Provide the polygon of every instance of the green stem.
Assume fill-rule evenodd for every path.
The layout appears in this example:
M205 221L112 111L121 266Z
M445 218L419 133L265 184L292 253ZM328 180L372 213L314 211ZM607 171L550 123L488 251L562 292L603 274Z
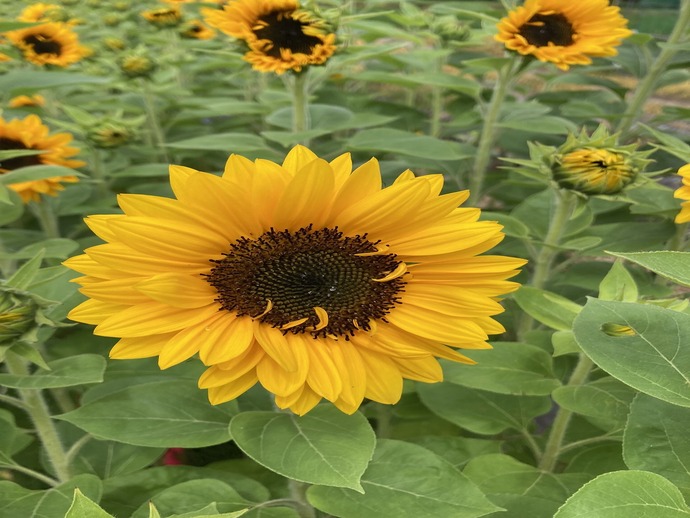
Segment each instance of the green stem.
M541 290L545 285L552 271L554 261L559 253L559 244L563 236L565 228L573 212L577 200L574 194L567 190L553 189L553 201L549 227L542 246L533 262L534 269L530 285ZM529 315L523 312L518 328L518 337L523 338L532 328L534 321Z
M308 502L306 498L306 492L308 485L289 478L288 483L288 487L291 499L299 505L293 506L301 518L316 518L316 511Z
M46 238L60 238L60 233L59 226L52 202L49 198L43 196L39 202L31 204L32 211L37 219Z
M10 465L5 465L4 467L10 470L17 471L32 477L38 480L51 487L59 486L59 482L47 476L18 464L14 464Z
M471 172L469 184L470 194L468 204L476 204L481 197L484 185L485 178L491 158L492 148L497 135L496 126L500 116L501 108L511 83L515 75L519 58L513 57L500 71L489 103L484 116L484 120L478 143L478 147L473 168Z
M588 445L595 444L602 442L611 441L620 441L620 437L616 437L609 435L600 435L602 436L592 437L573 442L561 447L560 450L560 454Z
M90 147L91 155L91 176L96 185L96 189L97 197L100 199L106 198L109 193L101 152L102 151L94 147Z
M444 89L437 85L431 86L431 108L430 135L434 137L439 137L441 133L441 117L442 119L444 105L443 100ZM434 72L441 73L446 62L445 55L444 55L435 60Z
M158 119L158 115L155 108L154 99L148 80L144 79L141 79L142 90L142 96L147 117L147 120L151 134L153 138L153 143L157 150L158 156L164 163L170 163L170 161L165 143L165 138Z
M561 407L558 411L554 420L544 451L544 453L538 466L542 470L551 472L553 471L562 452L562 446L573 412ZM586 355L580 354L579 360L568 381L567 386L575 387L585 383L594 364Z
M389 438L391 435L392 413L392 406L378 403L372 403L375 405L376 419L376 436L380 439Z
M58 482L63 483L70 479L69 461L51 417L41 391L37 389L17 389L20 398L26 406L26 410L34 424L38 436L55 473ZM29 376L29 371L24 360L20 357L8 352L5 358L7 369L10 374L21 376Z
M690 223L684 223L680 224L676 224L676 231L673 237L669 241L667 247L668 250L680 251L684 251L686 246L686 242L689 226L690 228Z
M520 432L525 440L533 455L536 460L540 460L542 456L542 452L539 445L530 431L525 429L521 429Z
M655 90L657 84L668 64L677 52L681 50L680 46L687 38L690 27L690 0L682 0L681 9L674 27L667 41L662 47L658 56L652 62L645 76L638 84L626 111L622 117L616 130L621 136L622 141L639 118L646 102Z
M311 124L308 100L308 71L293 73L292 78L291 88L293 107L293 121L292 129L293 133L298 134L310 129ZM306 146L310 145L308 139L303 139L300 143Z

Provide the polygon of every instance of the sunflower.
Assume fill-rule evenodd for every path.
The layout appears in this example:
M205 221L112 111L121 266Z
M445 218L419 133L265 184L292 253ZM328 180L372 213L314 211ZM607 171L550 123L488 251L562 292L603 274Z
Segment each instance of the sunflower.
M453 348L487 349L487 335L505 331L491 316L503 311L496 298L519 287L509 280L526 261L502 256L478 256L503 240L500 224L479 220L480 209L458 208L469 192L439 195L444 180L438 175L416 177L407 170L392 185L382 189L378 163L374 158L353 171L349 153L326 163L305 147L296 146L281 164L231 155L221 177L180 166L169 168L175 199L144 195L120 195L119 202L124 214L87 217L88 226L105 242L64 263L85 276L75 280L89 299L69 312L71 320L96 325L95 335L121 338L109 354L114 359L157 357L160 368L170 367L197 355L208 368L198 382L214 405L234 399L258 382L275 396L276 405L302 415L324 398L344 412L354 413L365 397L388 405L400 400L403 378L427 382L443 380L437 357L464 363L474 363Z
M191 20L184 24L180 29L180 34L185 38L206 40L214 38L217 33L199 20Z
M165 27L175 26L179 24L182 18L182 13L178 6L172 5L173 6L159 8L142 12L141 14L147 21L156 26Z
M13 97L9 102L8 105L11 108L28 107L41 107L45 105L45 99L42 95L38 94L34 94L30 95L21 95Z
M224 5L222 10L206 8L201 10L206 22L211 26L230 36L244 40L249 50L244 57L256 70L281 74L289 70L300 71L304 66L324 64L336 51L335 34L326 31L324 22L315 18L309 13L300 9L299 4L296 0L235 0Z
M54 65L64 67L79 61L89 53L87 49L80 45L77 34L64 24L52 22L5 33L9 40L22 51L25 59L30 62L39 65Z
M674 197L683 200L681 207L681 211L676 215L675 222L679 224L689 222L690 220L690 163L678 169L678 173L682 179L682 185L674 193Z
M72 135L68 133L57 133L49 136L49 128L43 124L38 116L32 114L23 119L15 119L7 121L0 116L0 150L44 150L42 154L11 158L0 162L0 174L27 166L44 164L51 165L58 165L73 168L85 165L84 161L69 159L80 151L69 145L72 140ZM40 200L40 194L54 195L64 189L61 183L73 183L78 181L78 177L69 175L22 182L8 185L8 187L17 192L25 203Z
M561 186L570 189L586 194L616 194L635 180L638 170L626 154L613 150L593 148L582 148L565 154L557 158L558 164L554 172L554 177Z
M17 20L28 22L39 22L50 21L54 22L67 21L67 17L62 7L58 4L36 3L23 8Z
M509 12L507 17L501 19L497 27L499 32L495 38L508 48L524 55L531 55L543 62L553 62L559 69L566 70L572 65L585 65L592 63L591 57L614 56L617 52L615 47L619 46L622 40L633 33L626 28L627 20L621 15L618 7L610 6L608 0L583 0L570 2L561 0L527 0L523 5Z

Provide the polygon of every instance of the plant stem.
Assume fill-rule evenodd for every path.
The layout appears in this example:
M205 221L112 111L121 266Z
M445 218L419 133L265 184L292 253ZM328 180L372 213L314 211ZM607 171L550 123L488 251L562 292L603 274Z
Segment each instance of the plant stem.
M552 472L562 452L562 446L573 412L561 407L558 411L555 418L545 447L544 452L538 467L542 470ZM578 386L585 383L594 364L587 356L581 353L577 364L568 381L567 386Z
M389 438L391 434L392 412L392 406L378 403L375 403L376 421L376 434L377 438L382 439Z
M491 151L497 135L496 127L500 114L502 105L507 93L510 84L515 76L516 66L519 58L514 57L501 68L488 106L484 117L484 121L478 143L478 147L473 168L471 172L469 185L470 193L468 204L476 204L481 197L487 169L491 159Z
M542 290L551 273L554 261L559 252L558 246L563 236L565 228L575 208L576 198L574 194L567 190L553 189L553 201L549 227L542 246L534 261L534 270L530 285ZM534 321L527 313L523 313L518 328L518 337L523 338L525 334L531 330Z
M91 176L96 185L96 192L99 199L106 198L109 192L107 185L106 177L102 159L101 150L94 147L90 147L91 155Z
M6 469L17 471L32 477L38 480L51 487L59 486L59 482L41 473L25 467L18 464L14 464L10 465L5 465Z
M673 237L669 241L667 247L668 250L679 251L684 251L686 244L686 240L688 232L688 228L690 227L690 223L683 223L681 224L676 224L676 231Z
M439 137L441 133L441 120L443 113L444 104L443 100L444 88L434 84L431 88L431 116L429 134L434 137ZM437 73L441 73L446 62L445 54L434 61L433 71Z
M50 415L41 391L37 389L17 389L20 398L26 406L26 410L34 424L37 433L42 445L53 468L58 482L62 483L70 480L69 462L66 453ZM24 360L20 357L8 352L5 358L7 369L10 374L21 376L29 376L29 371Z
M620 134L622 142L639 118L647 100L654 91L667 65L678 51L682 50L680 46L688 36L688 31L690 27L690 0L682 0L681 9L674 27L667 41L662 47L658 56L652 62L645 76L638 84L626 111L623 115L616 130Z
M295 502L299 504L294 507L301 518L316 518L316 511L308 502L306 498L306 489L309 487L305 484L289 478L288 483L288 487L291 499Z
M310 127L310 116L308 98L308 71L299 72L293 73L292 78L291 88L293 107L293 112L292 129L293 133L298 134L307 131ZM307 147L309 144L309 140L305 139L299 142Z
M170 163L170 161L167 150L165 146L165 138L159 122L154 103L154 99L151 91L149 82L145 79L141 79L140 83L142 86L141 91L145 109L147 116L147 120L151 134L153 138L153 143L156 148L159 159L162 159L164 163Z
M37 219L46 238L60 238L60 232L58 222L51 200L44 196L39 202L31 203L32 211Z

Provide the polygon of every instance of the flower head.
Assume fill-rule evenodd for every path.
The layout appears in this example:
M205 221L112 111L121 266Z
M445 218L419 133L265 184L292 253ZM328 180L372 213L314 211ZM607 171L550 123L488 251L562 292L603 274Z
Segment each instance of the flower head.
M621 15L618 7L610 6L608 0L582 0L578 1L550 0L526 0L525 4L509 12L499 23L497 40L505 44L506 48L524 55L530 55L541 61L554 63L559 69L566 70L572 65L590 65L593 57L613 56L617 53L616 48L622 40L633 33L627 29L627 20Z
M675 222L679 224L690 221L690 163L678 169L678 173L681 177L682 181L682 185L674 193L674 197L683 200L681 207L681 211L676 215Z
M407 170L392 185L382 189L378 163L374 158L353 171L349 153L326 162L306 148L297 145L281 165L265 160L251 161L232 154L221 177L180 166L170 166L171 183L176 199L126 194L118 199L124 214L87 217L87 225L107 243L89 249L64 264L86 276L76 279L88 300L69 312L72 320L96 325L95 334L121 338L111 352L111 358L128 359L158 356L160 368L170 367L197 355L208 368L199 381L214 405L236 398L258 382L275 395L276 405L304 415L324 397L346 413L355 412L365 398L393 404L401 397L403 378L435 383L443 378L437 357L473 364L454 348L487 349L487 335L504 332L502 326L490 317L503 311L496 298L519 287L509 280L525 260L482 254L503 240L500 224L479 220L479 209L457 207L469 196L467 192L439 195L444 180L438 175L416 177Z
M222 10L206 8L202 10L206 23L230 36L244 40L249 50L244 57L256 70L281 74L289 70L300 72L304 66L324 64L336 51L335 34L328 32L324 23L299 7L297 0L235 0L224 5Z
M5 34L12 44L21 50L26 60L37 65L52 65L64 67L79 61L89 54L87 49L80 45L77 34L64 24L52 22L8 32Z
M34 94L30 95L21 95L14 97L9 101L8 106L12 108L27 107L41 107L45 105L45 99L42 95L38 94Z
M57 4L39 3L35 3L24 8L17 20L28 22L41 22L45 21L56 22L66 22L69 18L62 7Z
M68 133L56 133L49 136L49 128L43 124L38 116L32 114L23 119L15 119L7 121L0 116L0 150L42 150L40 154L16 157L0 161L0 175L27 166L44 164L51 165L59 165L72 168L86 165L83 161L69 159L78 153L79 149L68 146L72 140L72 135ZM78 177L67 175L16 183L7 185L20 195L25 203L40 200L40 194L55 195L64 188L61 183L73 183L78 181Z
M144 18L152 24L161 27L166 27L175 26L179 24L182 18L182 13L178 6L172 5L169 7L164 7L145 11L141 13Z
M210 28L200 21L198 20L191 20L180 27L180 34L185 38L206 40L214 38L217 32Z

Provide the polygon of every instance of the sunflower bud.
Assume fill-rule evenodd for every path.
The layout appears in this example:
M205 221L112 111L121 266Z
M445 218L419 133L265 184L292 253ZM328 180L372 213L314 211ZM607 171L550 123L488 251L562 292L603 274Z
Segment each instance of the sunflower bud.
M134 52L121 57L119 64L121 70L126 76L134 78L137 77L147 77L152 74L156 67L156 63L149 57L138 52Z
M126 125L121 123L109 121L106 121L93 128L87 133L87 138L95 147L102 148L116 148L126 144L134 139L135 135L134 131Z
M102 19L104 25L110 27L114 27L119 25L123 20L121 16L117 14L112 13L110 14L106 14Z
M150 23L158 27L171 27L176 26L181 22L182 14L179 8L175 6L165 7L142 12L141 15Z
M185 38L205 40L214 38L216 33L215 31L198 20L192 20L182 25L179 30L180 35Z
M127 45L125 41L120 38L114 37L106 37L103 41L104 46L111 50L117 51L125 49Z
M19 341L32 342L36 341L36 333L39 326L47 324L55 326L59 325L46 317L43 313L43 309L53 304L27 292L14 288L0 281L0 346L15 343Z
M430 25L431 30L440 37L441 41L446 45L455 42L459 42L467 40L470 35L469 27L452 15L445 15L433 19Z

